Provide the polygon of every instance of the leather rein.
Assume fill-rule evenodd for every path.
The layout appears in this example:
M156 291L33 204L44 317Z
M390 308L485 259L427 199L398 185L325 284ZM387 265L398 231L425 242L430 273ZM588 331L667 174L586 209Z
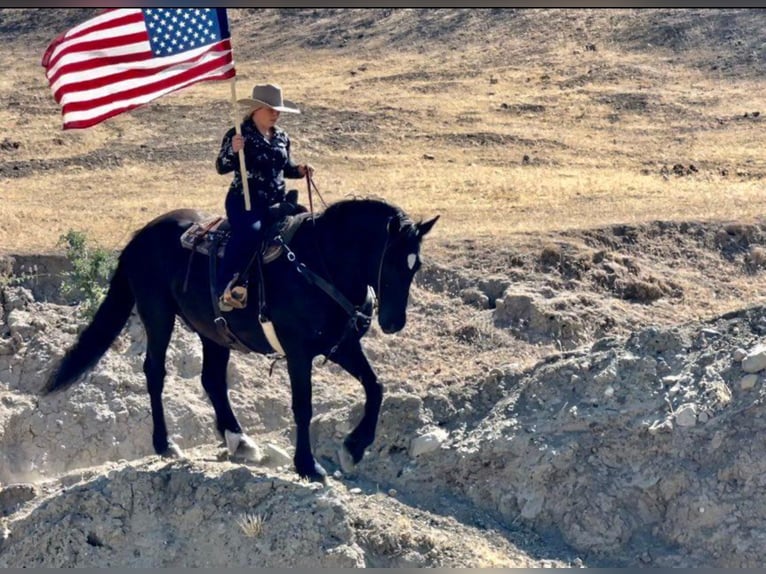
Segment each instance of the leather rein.
M335 344L325 358L325 364L352 331L358 332L369 327L372 320L372 313L368 315L361 310L367 301L357 307L339 290L331 283L299 261L296 255L283 240L281 236L277 236L277 240L284 250L287 260L292 263L298 273L304 277L309 283L318 287L337 303L346 313L349 317L345 330L339 341ZM308 171L306 175L312 224L315 225L312 194L314 190L326 208L327 206ZM383 265L390 241L388 231L378 267L376 300L380 298Z

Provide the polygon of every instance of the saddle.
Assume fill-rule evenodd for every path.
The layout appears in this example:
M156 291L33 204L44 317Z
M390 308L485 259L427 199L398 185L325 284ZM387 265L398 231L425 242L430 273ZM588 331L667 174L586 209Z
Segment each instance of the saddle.
M181 235L180 240L182 247L210 256L213 245L217 245L216 256L220 259L223 255L230 236L231 230L228 219L224 216L212 216L193 224ZM285 215L277 221L267 230L261 250L262 262L266 264L271 263L282 255L284 251L284 246L289 244L302 223L312 215L306 212L302 212L294 215Z
M180 237L181 246L190 250L189 260L183 290L187 289L194 253L201 253L208 256L211 299L215 316L214 321L217 331L230 347L248 353L250 348L240 340L230 328L219 307L215 286L217 259L224 255L226 246L230 238L231 230L228 218L221 216L212 216L192 224ZM304 207L297 204L297 192L291 197L288 193L288 201L270 207L267 220L275 222L266 230L265 240L260 247L261 263L267 264L278 259L287 248L301 224L312 216ZM271 346L277 353L284 354L265 310L265 299L259 273L259 319L265 335Z

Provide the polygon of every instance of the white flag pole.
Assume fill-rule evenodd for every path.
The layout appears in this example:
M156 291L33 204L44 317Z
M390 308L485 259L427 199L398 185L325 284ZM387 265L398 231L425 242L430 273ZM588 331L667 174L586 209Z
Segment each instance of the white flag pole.
M251 209L247 173L245 163L244 149L240 149L238 153L240 165L240 170L244 195L245 208L248 212ZM241 136L240 120L237 114L236 79L235 77L230 78L232 106L232 112L236 134Z

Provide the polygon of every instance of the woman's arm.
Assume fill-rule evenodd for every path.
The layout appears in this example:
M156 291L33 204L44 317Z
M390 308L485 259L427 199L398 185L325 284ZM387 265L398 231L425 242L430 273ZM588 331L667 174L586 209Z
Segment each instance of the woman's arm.
M235 154L232 148L232 138L235 133L235 129L233 127L227 131L222 140L220 149L215 164L217 173L222 175L234 171L237 166L237 154Z
M287 162L284 167L283 171L285 178L298 179L304 176L303 175L297 164L295 164L290 155L290 140L286 135L286 140Z

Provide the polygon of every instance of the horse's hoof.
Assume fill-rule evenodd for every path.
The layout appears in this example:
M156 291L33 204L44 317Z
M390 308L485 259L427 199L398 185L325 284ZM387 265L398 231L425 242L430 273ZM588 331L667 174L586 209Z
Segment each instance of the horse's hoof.
M231 459L248 461L249 462L261 462L264 457L262 450L250 437L242 433L236 433L226 430L224 434L227 449Z
M356 464L351 454L344 444L338 451L337 453L340 465L343 473L346 474L352 474L356 468Z
M265 458L262 450L258 445L247 436L244 436L233 455L230 456L234 459L241 459L248 462L260 463Z
M162 458L175 459L180 459L184 458L181 449L177 445L173 443L169 443L167 447L160 455Z
M299 472L300 477L311 482L317 483L326 484L327 477L327 473L325 469L317 462L314 463L313 471L305 472Z

